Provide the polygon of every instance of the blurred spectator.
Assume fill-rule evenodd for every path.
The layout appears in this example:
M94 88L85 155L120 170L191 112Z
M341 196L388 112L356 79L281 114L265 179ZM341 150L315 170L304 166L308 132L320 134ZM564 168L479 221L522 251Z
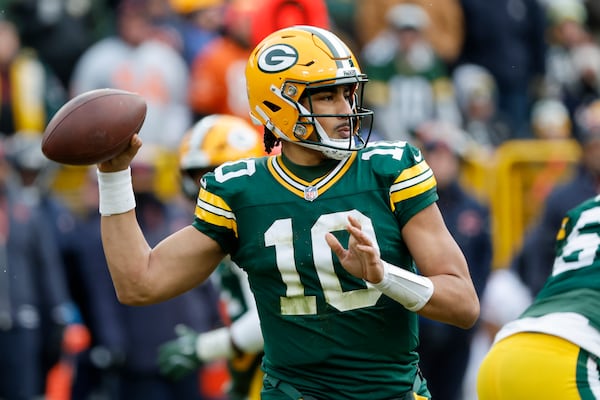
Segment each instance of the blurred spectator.
M588 25L592 34L597 40L600 39L600 2L592 0L583 0L589 17L588 20Z
M533 105L531 120L531 128L534 138L547 141L554 140L559 141L573 138L573 131L571 117L565 105L557 99L548 98L539 100ZM571 163L564 160L550 158L540 165L538 170L534 176L532 176L531 183L526 195L529 201L533 204L542 205L556 184L562 177L566 176L570 173Z
M120 400L120 391L121 369L124 363L127 343L124 327L124 317L122 307L115 297L112 282L106 269L106 261L103 255L100 234L100 216L97 211L97 187L95 170L90 169L81 189L82 209L78 216L74 241L75 253L68 267L69 282L74 299L81 312L83 322L89 329L91 336L90 348L76 356L75 375L71 396L72 400Z
M74 249L73 247L75 231L75 216L69 208L50 189L59 166L46 158L41 151L41 133L35 132L27 134L19 132L4 140L6 156L14 171L14 178L20 187L19 201L30 207L36 208L45 222L50 228L61 259L61 269L60 274L66 278L67 274L66 267L73 256ZM51 320L42 319L43 327L46 332L53 332L45 335L44 339L53 347L60 343L65 326L61 323L57 324ZM64 304L64 321L70 323L78 322L79 313L74 304ZM58 358L58 353L47 355L45 362L47 369L51 368ZM60 350L55 347L53 351Z
M546 6L546 12L548 16L549 23L547 36L549 45L546 60L547 68L544 91L546 96L558 98L562 100L568 108L572 116L576 108L583 102L589 101L588 83L593 76L593 65L598 63L598 56L592 53L592 38L586 26L587 12L581 0L552 0Z
M380 33L364 47L361 55L364 70L371 81L365 88L365 101L380 115L374 128L380 135L389 140L407 139L410 133L422 122L433 118L460 124L460 114L455 101L451 82L444 64L438 56L423 32L432 23L422 7L412 4L399 4L390 8L386 15L387 29Z
M578 116L576 122L579 140L583 151L580 164L572 177L566 182L555 187L545 200L544 209L539 220L525 236L522 250L514 258L512 266L534 296L540 290L550 273L554 257L554 242L562 220L567 210L575 206L583 201L600 193L600 100L597 100L582 110Z
M58 79L39 59L33 50L22 47L19 35L14 24L10 21L0 17L0 85L1 89L0 108L0 135L9 136L18 131L40 133L44 131L46 124L53 115L66 100L66 94Z
M185 61L178 51L169 44L168 33L165 40L165 29L155 25L148 8L148 0L121 0L117 13L118 35L105 38L92 46L81 56L74 70L70 87L72 96L94 89L109 87L136 92L144 97L148 107L145 122L139 132L146 144L154 144L175 151L182 136L191 123L191 116L186 97L189 79L189 73Z
M578 109L600 98L600 46L593 42L589 42L572 48L571 54L575 75L574 89L566 100L575 115Z
M565 140L573 138L573 130L571 117L567 108L562 102L556 99L549 98L538 100L533 106L531 120L531 128L534 138L544 140ZM571 163L562 160L554 159L550 159L540 165L539 169L532 178L530 187L527 196L534 204L542 205L554 187L557 181L570 173Z
M491 152L502 143L510 138L511 134L509 125L505 117L498 108L498 93L495 79L488 70L481 66L473 64L463 64L456 67L453 72L453 84L458 106L461 112L462 120L462 127L473 140L486 149Z
M21 187L13 169L7 159L2 145L0 152L0 277L0 360L0 398L26 400L44 397L46 371L60 356L62 333L69 320L70 301L62 263L51 226L39 221L46 221L39 209L25 204L21 199Z
M42 133L28 133L19 132L9 138L5 139L7 157L16 172L16 177L22 186L20 200L30 206L39 207L44 214L46 219L55 230L55 235L63 261L67 262L72 255L73 250L72 245L73 233L76 217L63 201L53 192L52 187L57 172L60 166L46 158L41 151Z
M180 18L179 30L183 41L183 47L182 51L185 60L188 65L192 65L193 61L198 53L204 49L211 41L219 37L223 28L223 23L225 4L225 0L169 0L169 4L172 9Z
M190 105L196 118L215 113L235 115L250 121L248 103L245 90L239 90L245 87L245 81L244 72L248 58L252 49L251 36L252 18L256 5L251 0L234 0L227 5L225 13L224 32L222 36L214 40L198 53L192 64L190 83L188 94Z
M229 400L259 400L263 374L261 368L263 340L254 298L249 286L247 274L227 256L218 266L215 274L211 276L217 283L227 316L228 326L202 333L190 329L182 331L179 339L167 342L160 350L159 361L162 372L171 377L177 377L192 373L201 365L218 359L227 360L231 380L227 392ZM190 211L196 206L202 176L224 163L248 157L261 157L264 153L263 143L256 136L254 127L241 118L228 115L211 115L200 120L188 131L180 146L180 164L182 191L189 202ZM193 354L184 354L184 346L191 342L196 350ZM182 357L190 361L182 364Z
M472 63L485 67L495 78L498 90L498 107L508 120L512 138L526 137L530 136L529 128L531 101L538 96L538 90L545 73L546 33L546 17L539 0L461 0L465 21L465 41L457 64Z
M462 8L459 0L446 0L434 3L423 0L371 0L367 1L356 1L356 7L354 23L359 46L363 47L377 36L386 26L381 22L385 20L388 10L398 4L416 4L425 10L431 23L426 27L426 34L436 52L446 64L452 64L459 55L464 39L464 18Z
M222 325L219 309L218 293L213 285L209 282L169 301L150 306L138 307L125 306L118 303L107 269L100 238L100 216L97 210L97 188L94 175L90 175L84 194L88 212L81 221L79 239L80 257L75 274L81 291L80 298L82 313L92 335L92 348L80 357L74 398L87 399L91 396L101 396L105 399L116 400L143 399L147 400L214 399L203 394L200 387L201 374L192 374L179 381L172 381L160 375L156 358L159 345L175 337L175 325L186 324L201 333ZM155 194L156 171L155 164L158 147L146 144L132 165L132 176L137 206L135 211L149 243L155 244L166 235L189 223L189 210L182 208L177 204L164 201Z
M244 72L252 49L266 36L284 25L306 24L321 26L327 23L327 10L322 0L283 1L279 0L232 0L226 5L223 35L209 43L196 57L191 68L191 81L189 89L189 102L197 119L210 114L224 114L237 116L251 122L247 97L245 89L246 85ZM262 136L262 127L257 128Z
M560 101L553 99L543 99L538 101L533 105L531 120L532 131L535 138L544 139L567 139L572 137L572 123L568 108Z
M491 270L492 252L492 243L490 229L490 218L488 209L467 192L460 182L462 156L466 156L473 148L465 134L459 128L446 123L428 122L420 126L416 132L416 138L436 178L439 197L438 205L450 232L456 240L467 260L473 282L479 296L483 294ZM465 330L421 317L419 330L420 338L419 352L421 356L420 366L426 378L433 399L456 400L461 399L462 382L469 358L471 343L476 328Z
M41 59L48 64L56 74L60 81L62 86L68 87L73 68L78 59L87 47L110 33L114 28L114 19L112 9L116 0L92 0L83 1L61 0L7 0L7 14L14 20L21 35L24 45L35 49L39 54Z
M580 44L588 42L592 39L587 27L588 15L583 0L549 0L545 2L544 10L547 16L548 30L549 35L547 40L552 44L557 44L568 49Z
M261 0L254 2L257 12L254 16L251 32L251 40L252 46L256 46L261 40L273 32L283 28L295 25L309 25L329 29L330 21L330 17L325 0Z

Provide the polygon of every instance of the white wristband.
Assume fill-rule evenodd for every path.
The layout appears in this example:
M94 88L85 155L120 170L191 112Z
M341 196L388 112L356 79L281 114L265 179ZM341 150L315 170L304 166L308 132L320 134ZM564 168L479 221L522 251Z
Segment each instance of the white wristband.
M415 312L420 310L429 300L433 294L434 288L432 281L428 277L421 276L383 261L382 261L384 268L384 277L381 282L374 284L370 283L369 285L374 287L384 294L398 302L411 311Z
M259 317L256 309L251 309L233 322L230 327L230 333L233 344L240 350L247 353L256 353L262 350L264 346L264 342L261 330Z
M234 353L229 328L225 327L202 333L198 337L196 344L196 354L199 359L204 362L208 362L223 358L228 359L232 357Z
M99 211L102 216L106 216L124 213L135 208L136 204L132 184L130 167L125 170L114 172L102 172L97 169L99 193Z

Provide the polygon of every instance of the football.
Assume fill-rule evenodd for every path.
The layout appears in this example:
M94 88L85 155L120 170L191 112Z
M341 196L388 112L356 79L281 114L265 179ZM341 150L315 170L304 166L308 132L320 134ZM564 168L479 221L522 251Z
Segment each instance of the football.
M129 144L131 137L141 129L146 116L147 105L143 97L135 93L117 89L107 88L89 91L76 96L63 105L51 119L46 128L42 138L42 151L47 158L59 163L69 165L92 165L108 160L125 150Z

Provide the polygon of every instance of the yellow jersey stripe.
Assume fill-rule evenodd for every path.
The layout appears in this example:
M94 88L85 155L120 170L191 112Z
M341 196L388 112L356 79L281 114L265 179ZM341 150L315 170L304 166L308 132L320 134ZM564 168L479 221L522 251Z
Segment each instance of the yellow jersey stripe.
M393 212L395 209L395 204L399 202L419 195L435 187L436 185L436 181L432 171L424 161L404 171L400 176L404 176L406 179L400 181L400 177L395 181L397 182L390 189L390 203ZM415 176L415 172L420 174Z
M237 238L237 222L234 214L231 209L223 199L201 188L198 198L195 210L195 216L200 219L214 225L220 226L234 231Z
M278 182L289 191L300 197L304 197L303 189L298 188L289 183L285 178L284 180L284 175L280 174L275 168L274 163L276 161L274 156L269 159L267 163L268 169L277 182Z
M421 162L411 167L404 170L396 179L394 183L398 183L409 180L413 178L418 175L422 174L431 169L425 161L421 161Z
M310 182L303 179L293 174L285 165L282 161L280 157L275 157L271 160L276 163L277 169L279 174L284 176L288 178L288 180L302 186L314 186L322 177L317 178Z
M341 167L338 172L337 172L329 179L325 179L318 184L319 189L318 191L319 195L327 190L334 184L340 180L348 170L356 157L356 153L352 153L352 154Z
M267 164L268 169L274 178L285 188L296 195L304 198L304 191L306 187L314 186L317 190L318 195L322 194L343 177L357 157L356 153L352 153L351 156L341 161L330 173L323 177L318 178L310 182L302 179L293 174L282 162L279 157L271 156Z

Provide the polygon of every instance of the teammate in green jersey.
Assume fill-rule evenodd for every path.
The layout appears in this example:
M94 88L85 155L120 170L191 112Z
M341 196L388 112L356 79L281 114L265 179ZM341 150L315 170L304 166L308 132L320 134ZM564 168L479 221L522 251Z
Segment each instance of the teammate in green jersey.
M429 392L418 370L418 315L466 328L474 325L479 313L479 304L464 256L447 229L438 208L434 176L418 149L405 142L367 145L372 112L361 107L361 89L366 80L349 48L330 31L308 26L294 26L270 34L253 50L246 68L247 91L252 117L266 128L264 138L266 151L281 142L281 154L224 164L203 177L193 224L166 238L154 248L149 247L136 221L130 186L128 166L143 142L136 134L125 152L98 166L103 245L119 300L127 304L146 304L171 298L205 281L227 253L247 274L259 314L264 343L262 400L317 399L429 399Z
M600 399L600 196L596 196L570 210L564 218L556 240L556 256L551 275L533 302L518 319L508 323L497 333L494 344L481 364L478 376L478 400L503 400L526 399L534 400L563 399L578 399L589 400Z
M206 332L199 333L188 327L180 326L176 328L179 338L166 342L159 350L158 362L162 373L174 379L178 379L197 370L201 364L220 359L227 359L230 380L227 391L227 400L259 400L263 374L260 367L263 353L263 340L255 302L248 284L247 275L227 256L220 264L213 275L219 289L226 313L226 326ZM242 118L231 115L212 114L199 120L184 136L180 144L179 167L181 174L182 191L193 207L196 203L202 176L224 163L250 157L259 157L265 154L257 131L251 124ZM192 353L185 353L188 347L195 349Z

